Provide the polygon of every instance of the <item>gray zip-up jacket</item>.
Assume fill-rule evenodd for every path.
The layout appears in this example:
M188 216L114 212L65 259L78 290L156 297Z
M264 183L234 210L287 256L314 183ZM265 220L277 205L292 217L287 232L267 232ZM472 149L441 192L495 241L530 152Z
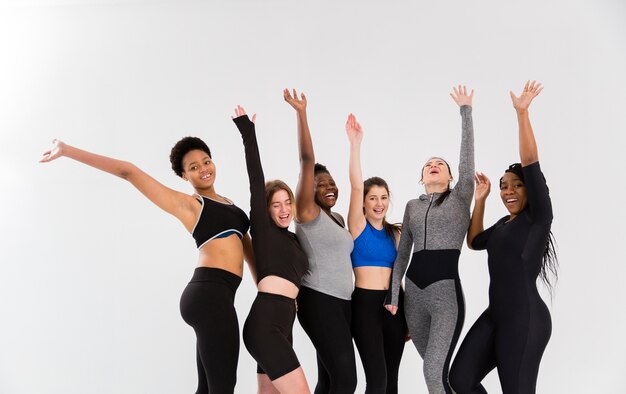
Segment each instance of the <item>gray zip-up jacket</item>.
M470 209L474 188L474 138L473 133L472 106L461 106L460 111L462 118L462 133L458 180L454 188L441 205L435 205L440 193L434 193L430 195L423 194L419 198L411 200L406 205L397 257L394 264L390 287L386 303L397 306L401 281L405 274L411 253L427 250L461 249L470 221Z

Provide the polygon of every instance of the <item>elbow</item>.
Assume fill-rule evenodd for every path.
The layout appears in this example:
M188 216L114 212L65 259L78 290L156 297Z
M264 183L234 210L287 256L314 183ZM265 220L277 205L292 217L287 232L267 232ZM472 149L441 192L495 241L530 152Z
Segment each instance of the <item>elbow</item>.
M134 174L135 174L138 168L133 164L129 162L125 161L121 161L116 171L116 175L121 178L125 180L129 180L132 176Z

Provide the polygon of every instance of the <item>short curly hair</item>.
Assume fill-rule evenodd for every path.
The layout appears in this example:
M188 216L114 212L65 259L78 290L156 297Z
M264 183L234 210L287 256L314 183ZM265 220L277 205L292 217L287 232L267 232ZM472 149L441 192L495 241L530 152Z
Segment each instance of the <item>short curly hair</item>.
M209 157L212 158L210 150L206 143L199 138L195 137L187 136L178 141L171 150L170 159L171 166L174 172L180 177L182 177L183 169L182 161L184 156L189 152L193 150L200 150L208 154Z
M314 168L314 176L318 175L320 173L325 173L329 175L330 175L330 173L326 166L319 163L315 163Z

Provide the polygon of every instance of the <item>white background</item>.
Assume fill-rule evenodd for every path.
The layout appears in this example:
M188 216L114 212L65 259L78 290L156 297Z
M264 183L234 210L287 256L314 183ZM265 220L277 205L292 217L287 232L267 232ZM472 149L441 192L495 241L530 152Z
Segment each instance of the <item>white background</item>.
M624 144L626 96L626 4L621 0L495 1L319 1L306 5L293 1L108 1L14 0L0 6L0 393L190 393L196 385L194 333L179 316L178 301L198 258L194 243L181 225L119 179L63 158L47 166L36 162L54 137L88 150L131 161L167 185L189 193L192 189L170 171L168 157L171 146L184 135L200 135L210 145L219 172L215 189L248 211L248 188L240 137L229 116L237 103L258 114L258 138L267 179L282 178L295 188L298 172L295 113L281 98L284 86L305 90L317 160L328 166L341 188L337 211L346 214L348 199L348 144L343 127L347 113L354 111L366 131L363 146L364 176L383 176L391 186L394 204L388 218L400 222L406 201L420 194L419 171L424 161L433 154L448 158L456 176L461 125L458 109L447 94L454 83L475 87L474 116L477 167L496 181L508 164L518 160L516 119L507 90L519 92L527 78L541 80L547 87L530 107L539 147L541 162L552 193L561 270L552 309L553 333L540 368L538 393L622 393L626 382L624 303ZM487 305L487 253L464 250L459 264L468 308L463 335ZM401 393L426 392L417 351L408 344L400 370ZM316 380L314 350L296 322L295 347L312 387ZM237 393L255 392L255 363L241 345ZM247 273L235 299L241 326L256 292ZM486 225L506 214L495 187L488 201ZM489 392L500 392L496 372L484 381ZM365 390L359 361L359 393Z

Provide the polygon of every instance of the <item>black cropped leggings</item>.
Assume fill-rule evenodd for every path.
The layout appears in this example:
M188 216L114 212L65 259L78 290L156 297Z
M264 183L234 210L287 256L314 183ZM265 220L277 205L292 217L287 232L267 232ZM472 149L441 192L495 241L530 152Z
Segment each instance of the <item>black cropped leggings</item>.
M222 269L203 267L197 267L192 278L181 295L180 306L181 314L186 323L194 329L197 339L197 353L198 383L197 394L233 394L236 381L236 377L239 349L239 330L237 317L234 306L235 293L241 281L240 277Z
M355 393L357 382L354 348L352 343L351 326L351 301L340 299L303 286L300 290L298 297L298 319L302 327L311 340L317 352L318 381L314 393L319 394L350 394Z
M271 381L276 380L301 366L293 349L292 329L296 313L295 300L285 296L263 292L259 292L253 303L249 314L244 324L243 333L244 343L248 351L258 363L257 373L266 373Z
M405 344L407 329L403 306L403 292L400 293L398 311L395 316L384 308L384 301L388 290L375 290L355 288L352 297L352 331L355 343L360 355L366 377L366 394L398 394L398 371Z

